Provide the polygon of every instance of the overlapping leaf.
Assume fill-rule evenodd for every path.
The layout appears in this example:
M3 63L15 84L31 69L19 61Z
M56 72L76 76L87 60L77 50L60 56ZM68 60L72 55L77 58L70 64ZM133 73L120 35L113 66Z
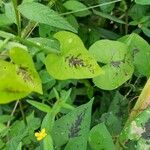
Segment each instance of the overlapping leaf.
M94 78L93 81L97 87L107 90L111 90L116 88L123 84L125 82L132 76L133 72L133 66L131 56L129 52L128 51L128 47L124 44L120 42L116 41L106 40L101 40L96 42L90 47L89 52L94 56L96 60L104 64L102 68L104 70L105 74L102 74Z
M24 97L33 91L35 92L42 93L42 91L41 82L37 72L36 71L34 67L34 64L31 57L26 50L25 50L21 48L15 47L16 48L12 48L9 52L10 60L11 58L12 62L8 62L3 60L0 60L0 75L1 73L0 80L0 103L7 103Z
M88 78L92 78L99 75L102 72L99 66L93 57L89 54L80 38L76 35L72 33L64 31L60 31L54 35L55 38L59 40L60 44L61 53L59 54L49 54L46 59L45 61L46 67L50 75L57 79L63 80L66 79L77 79Z
M150 54L150 47L148 43L142 38L138 35L134 33L133 33L130 35L125 36L120 39L119 40L125 43L129 46L130 51L133 57L133 62L135 66L135 70L136 72L134 73L139 74L146 76L150 76L150 60L149 62Z

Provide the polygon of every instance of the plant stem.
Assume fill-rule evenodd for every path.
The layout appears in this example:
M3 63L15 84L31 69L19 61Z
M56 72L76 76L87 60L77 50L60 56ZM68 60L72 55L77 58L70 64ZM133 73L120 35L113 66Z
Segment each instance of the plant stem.
M128 32L128 9L125 13L125 23L126 21L125 28L125 33L127 36Z
M132 111L129 117L127 122L131 122L133 120L144 110L148 107L150 106L150 78L149 78L139 97L133 109L132 110Z
M23 110L22 104L19 100L19 105L22 116L24 121L25 125L27 125L27 121Z
M21 34L22 39L23 38L25 38L29 37L29 36L37 25L38 25L38 23L30 21L29 21L28 25L25 27Z
M17 24L18 36L21 36L21 25L20 14L17 9L17 0L12 0L13 7L15 12L16 22Z
M19 104L19 100L17 100L13 109L10 116L13 116L18 105ZM7 122L7 127L11 126L10 125L10 121Z
M60 14L61 15L69 15L70 14L79 12L91 9L96 8L102 6L108 5L118 2L122 1L120 0L113 0L115 1L108 2L101 4L96 5L84 8L73 11L68 12Z

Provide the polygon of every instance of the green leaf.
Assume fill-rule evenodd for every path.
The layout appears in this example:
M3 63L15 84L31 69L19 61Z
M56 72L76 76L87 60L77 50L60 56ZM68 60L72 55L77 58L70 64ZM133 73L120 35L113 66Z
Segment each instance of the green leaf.
M21 141L18 145L16 150L22 150L22 143Z
M36 141L34 134L35 130L39 129L41 122L41 120L40 119L35 117L34 114L35 113L31 113L28 117L27 115L26 118L27 124L25 124L24 120L18 120L14 122L11 126L11 131L10 129L9 134L10 136L8 137L13 137L7 142L7 146L6 149L16 150L20 142L23 142L23 145L25 145ZM31 147L31 149L33 149L32 145L30 145Z
M53 141L51 135L48 135L44 138L43 143L43 150L54 150L53 143Z
M42 88L40 79L37 72L36 72L33 61L31 57L26 50L16 47L9 50L9 55L12 61L13 62L9 62L2 60L0 60L0 75L1 73L0 80L0 103L7 103L12 101L17 100L26 96L33 91L36 92L43 94L42 93ZM22 57L17 57L20 56Z
M16 24L16 22L15 11L11 2L9 3L5 3L5 14L6 16L11 22Z
M150 5L150 1L148 0L136 0L134 1L138 4L145 5Z
M50 106L47 105L42 103L30 100L27 100L28 103L40 110L47 113L51 112L51 110Z
M150 54L150 47L148 43L141 37L138 35L134 33L131 34L121 38L120 41L124 42L125 43L129 46L130 52L131 52L134 59L133 58L133 62L135 66L135 72L137 75L137 73L141 75L148 76L149 78L150 74L150 60L149 62Z
M99 4L101 4L100 9L105 13L110 13L113 9L115 5L115 3L113 3L106 5L102 5L106 3L112 2L112 0L98 0Z
M66 18L69 23L78 31L79 25L76 17L75 16L70 14L71 15L67 15Z
M22 98L29 94L31 92L23 79L17 73L19 68L15 65L5 61L1 60L0 61L0 75L1 73L0 80L0 103L7 103L12 101L15 100Z
M92 149L93 150L115 150L115 146L114 146L112 138L106 127L104 123L100 123L102 124L99 124L93 127L90 132L89 137L89 142Z
M63 80L66 79L75 79L92 78L102 73L102 71L97 63L93 57L92 57L84 46L84 45L80 38L76 35L72 33L64 31L60 31L55 34L54 37L59 40L60 44L61 53L56 55L57 54L49 54L46 59L45 61L46 67L50 75L57 79ZM58 69L59 67L59 71Z
M4 143L2 139L0 139L0 149L3 149L5 145L5 141Z
M15 47L16 48L12 48L9 52L9 55L11 59L14 63L20 67L18 71L21 71L17 73L19 74L20 73L25 81L31 89L33 91L37 92L41 94L43 93L42 90L42 88L41 81L37 72L35 68L34 63L30 54L25 50L21 48ZM17 57L20 56L22 57Z
M150 37L150 29L146 28L147 27L143 27L141 28L143 32L146 36Z
M122 20L117 18L117 17L104 13L99 11L93 10L94 14L100 16L104 18L106 18L115 22L117 22L121 24L125 24L126 23Z
M1 123L0 124L0 133L4 131L4 129L5 131L7 127L5 127L7 126Z
M130 79L133 73L133 66L131 57L128 51L128 47L124 44L120 42L116 41L106 40L101 40L96 42L89 48L89 52L94 56L96 60L104 64L102 68L103 69L105 73L98 76L94 78L93 79L94 84L100 88L107 90L111 90L117 88L129 79Z
M43 5L39 3L31 2L33 3L25 3L21 4L18 8L21 14L27 18L31 20L36 22L45 24L55 27L76 32L76 31L67 21L54 11L48 7Z
M0 119L0 123L4 123L10 121L14 119L14 116L6 115L1 115Z
M0 14L0 26L3 26L12 24L12 21L4 14Z
M135 22L135 20L139 21L143 16L149 16L148 11L149 13L149 8L150 7L146 6L136 4L134 5L133 6L130 10L129 8L129 15Z
M108 30L103 28L99 28L99 30L98 31L101 36L102 37L106 39L115 40L117 40L120 36L120 35L115 33L115 32L110 31L112 30Z
M59 50L59 45L58 41L54 40L55 39L51 39L45 38L38 37L34 38L29 38L27 39L33 42L46 49L51 49L56 51Z
M66 1L63 5L66 9L73 11L77 11L80 10L88 8L85 6L87 5L85 5L82 3L78 1L74 0L70 0ZM85 11L82 11L74 13L74 15L80 17L84 17L91 14L92 13L88 10L83 10Z
M66 115L62 117L54 123L53 129L52 132L52 136L56 147L59 147L67 143L65 150L75 150L79 148L80 146L80 150L85 150L87 146L88 133L89 133L91 118L91 112L92 102L94 101L90 101L89 103L82 105L70 112Z
M50 83L52 82L53 84L55 81L49 74L46 70L41 70L39 73L41 79L43 84ZM50 86L50 85L49 84L49 86Z

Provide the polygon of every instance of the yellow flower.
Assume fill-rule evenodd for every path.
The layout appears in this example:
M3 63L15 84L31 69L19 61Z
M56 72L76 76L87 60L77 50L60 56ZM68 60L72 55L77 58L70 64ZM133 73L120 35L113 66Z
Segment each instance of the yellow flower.
M44 138L45 138L45 137L47 134L45 128L43 128L40 132L36 132L35 135L35 136L39 142L40 141Z

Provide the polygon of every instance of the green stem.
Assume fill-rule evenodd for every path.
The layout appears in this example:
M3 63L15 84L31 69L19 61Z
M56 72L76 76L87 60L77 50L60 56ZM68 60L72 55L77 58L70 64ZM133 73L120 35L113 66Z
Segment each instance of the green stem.
M108 5L118 2L122 1L120 0L113 0L115 1L108 2L101 4L96 5L84 8L73 11L68 12L60 14L61 15L69 15L70 14L79 12L91 9L96 8L102 6Z
M16 22L17 24L18 36L21 36L21 25L20 14L17 9L17 0L12 0L13 7L15 12Z
M19 100L19 105L22 116L24 121L25 125L27 125L27 122L26 117L23 110L22 104Z
M127 121L127 123L132 121L144 110L150 106L150 78L149 78L144 87L139 97L138 98L136 103L132 110L132 111Z
M19 100L17 100L13 109L10 116L13 116L16 110L19 103ZM7 123L7 127L9 128L11 121L10 123L10 119Z
M25 27L21 34L22 39L23 38L26 38L31 34L34 29L34 28L39 24L31 21L29 21L28 25Z

